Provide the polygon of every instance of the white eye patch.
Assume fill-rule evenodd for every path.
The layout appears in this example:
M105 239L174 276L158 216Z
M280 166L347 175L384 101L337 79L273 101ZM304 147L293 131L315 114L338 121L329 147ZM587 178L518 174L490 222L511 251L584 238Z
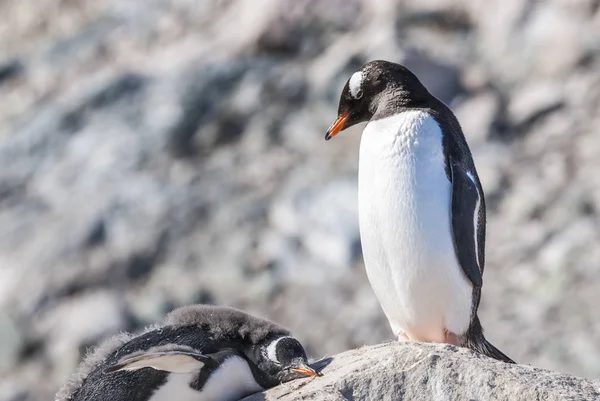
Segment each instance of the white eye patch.
M278 338L270 343L267 348L267 357L272 361L276 363L280 363L276 355L277 348L277 344L283 339L287 338L291 338L289 336L286 336Z
M363 73L360 71L354 73L351 77L349 81L349 89L351 94L353 98L358 99L362 98L362 88L361 90L363 79Z

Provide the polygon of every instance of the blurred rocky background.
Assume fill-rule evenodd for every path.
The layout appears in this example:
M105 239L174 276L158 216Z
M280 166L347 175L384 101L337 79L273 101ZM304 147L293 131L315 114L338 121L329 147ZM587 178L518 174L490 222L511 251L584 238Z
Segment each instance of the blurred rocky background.
M0 401L48 400L74 369L88 346L117 331L138 329L160 318L177 305L204 302L233 305L289 325L315 357L393 338L363 271L357 222L357 163L361 126L325 143L323 136L336 114L338 96L347 77L369 59L384 59L404 63L419 75L433 93L451 105L459 118L472 149L488 202L487 261L481 315L489 340L519 362L592 378L600 374L600 0L329 0L5 0L0 5Z

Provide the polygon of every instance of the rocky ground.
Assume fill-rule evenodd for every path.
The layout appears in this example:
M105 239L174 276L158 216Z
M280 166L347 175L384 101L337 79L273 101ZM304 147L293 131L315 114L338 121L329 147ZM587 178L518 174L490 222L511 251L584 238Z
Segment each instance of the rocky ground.
M600 380L592 381L557 372L527 366L502 363L467 350L439 344L403 343L395 342L364 347L348 351L316 362L313 366L318 367L324 376L293 381L278 386L262 393L258 393L243 399L243 401L338 401L359 400L370 401L393 400L430 401L463 400L522 400L535 401L600 400Z
M433 93L451 105L463 125L488 199L487 267L480 315L490 340L518 362L592 378L600 376L600 177L600 3L596 0L507 1L445 0L284 0L129 0L8 0L0 7L0 142L0 401L48 400L75 367L86 348L114 331L137 329L160 318L173 307L194 302L228 304L272 318L290 327L315 357L392 339L363 271L357 222L356 182L360 126L326 143L323 134L335 117L339 93L347 77L365 61L381 58L404 63L417 73Z

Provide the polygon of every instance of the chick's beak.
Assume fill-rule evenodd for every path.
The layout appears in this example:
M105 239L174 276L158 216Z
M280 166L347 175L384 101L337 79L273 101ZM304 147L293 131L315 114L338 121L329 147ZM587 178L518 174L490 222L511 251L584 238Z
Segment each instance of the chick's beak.
M322 374L317 372L309 366L306 364L302 362L299 367L293 368L292 367L291 371L305 375L311 377L318 376L322 376Z
M341 131L344 129L346 122L347 121L349 117L349 113L345 113L341 115L337 118L337 119L328 130L325 136L325 139L328 140L335 136Z

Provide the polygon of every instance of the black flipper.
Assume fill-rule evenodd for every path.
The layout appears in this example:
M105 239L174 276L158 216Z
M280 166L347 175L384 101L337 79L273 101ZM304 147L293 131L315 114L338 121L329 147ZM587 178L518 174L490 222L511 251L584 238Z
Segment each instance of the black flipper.
M485 339L481 325L477 315L481 289L484 260L485 226L485 207L483 197L479 189L478 182L475 175L464 168L459 164L450 162L452 186L452 229L455 251L460 265L465 274L474 286L473 293L473 314L471 323L467 332L462 339L462 345L470 349L487 356L508 363L516 363Z
M483 246L481 238L485 238L485 215L483 201L477 185L475 176L460 165L449 160L450 164L452 187L452 229L455 252L460 266L474 287L480 288L482 284L483 262Z

